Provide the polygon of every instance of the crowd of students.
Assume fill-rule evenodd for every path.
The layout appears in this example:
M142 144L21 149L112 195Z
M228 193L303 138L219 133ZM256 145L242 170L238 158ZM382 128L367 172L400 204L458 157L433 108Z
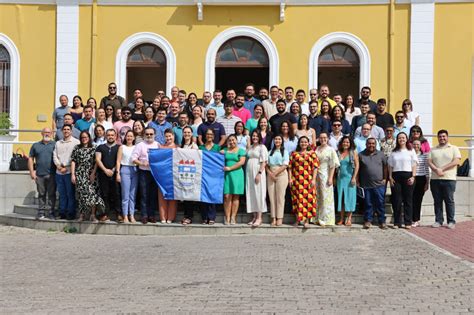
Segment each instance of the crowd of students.
M387 111L387 101L382 98L375 102L370 99L371 87L362 87L360 99L335 93L331 97L328 85L309 90L309 100L304 91L287 87L283 90L275 86L260 89L257 96L254 84L247 84L243 95L229 89L224 97L222 91L204 92L201 99L174 86L169 97L161 90L148 105L139 89L134 90L134 100L127 105L124 98L116 94L117 86L110 82L108 95L102 98L99 105L94 98L89 98L84 106L80 96L74 96L71 108L66 95L59 97L60 106L54 110L52 128L42 129L42 139L31 147L29 165L31 177L36 181L40 201L38 218L90 220L94 222L115 219L119 222L136 223L136 208L143 224L160 222L166 225L175 222L178 206L184 210L183 225L193 223L194 211L200 211L202 224L215 224L217 205L189 201L165 200L151 173L148 158L148 149L155 148L205 150L225 155L224 200L224 224L235 225L241 199L245 200L246 211L254 215L248 224L258 228L262 223L262 214L270 210L272 227L281 225L285 214L290 208L295 217L295 224L307 228L310 223L321 225L351 225L357 202L364 211L364 228L370 228L376 211L379 228L386 229L385 196L387 184L392 188L393 228L419 226L423 196L431 183L435 207L436 221L432 227L439 227L444 223L443 202L446 206L448 228L455 228L454 192L456 181L456 166L461 158L458 148L448 143L448 133L445 129L438 132L439 145L431 149L420 127L420 115L414 111L410 99L405 99L394 117ZM59 194L59 212L55 212L56 188ZM336 210L341 216L336 220Z

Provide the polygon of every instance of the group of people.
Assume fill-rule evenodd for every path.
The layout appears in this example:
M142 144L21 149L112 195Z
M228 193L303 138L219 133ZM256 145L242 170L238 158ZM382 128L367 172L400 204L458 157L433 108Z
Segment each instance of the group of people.
M448 142L448 130L438 131L438 146L431 148L420 127L420 115L414 111L410 99L405 99L394 117L386 111L386 99L371 100L371 87L362 87L360 98L331 94L327 85L309 91L309 100L305 91L287 87L283 90L276 86L260 89L257 97L254 84L246 84L243 95L229 89L224 98L222 91L204 92L201 99L174 86L169 97L161 90L148 105L139 89L134 90L134 100L126 104L125 99L117 94L117 84L109 83L109 95L102 98L99 105L94 98L89 98L84 106L80 96L74 96L71 108L66 95L59 97L60 106L54 110L52 128L42 129L42 140L34 144L30 151L29 168L32 179L36 180L40 203L38 217L55 219L56 186L59 194L59 218L98 221L116 220L126 223L136 223L135 209L139 209L141 222L169 224L175 222L178 206L184 209L183 225L193 223L194 210L199 210L203 224L215 224L217 205L190 201L165 200L152 175L148 159L149 149L185 149L210 151L224 156L224 224L236 225L241 196L245 195L245 209L254 215L248 224L258 228L262 223L262 214L270 210L272 227L282 225L285 211L295 215L295 224L306 228L312 223L323 226L352 224L352 216L358 202L364 213L364 228L370 228L376 214L379 227L386 230L385 207L386 186L391 185L394 228L419 226L423 196L430 184L433 195L436 219L433 228L444 224L443 202L446 206L448 228L455 227L454 193L456 181L456 169L461 157L458 148ZM336 209L341 216L336 220ZM156 208L160 218L155 217Z

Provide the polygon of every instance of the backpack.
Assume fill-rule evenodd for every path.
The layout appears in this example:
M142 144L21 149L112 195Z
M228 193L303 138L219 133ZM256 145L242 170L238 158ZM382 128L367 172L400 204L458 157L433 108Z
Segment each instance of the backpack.
M470 176L469 175L470 168L469 159L466 159L462 164L461 166L458 166L457 171L457 176L466 177Z

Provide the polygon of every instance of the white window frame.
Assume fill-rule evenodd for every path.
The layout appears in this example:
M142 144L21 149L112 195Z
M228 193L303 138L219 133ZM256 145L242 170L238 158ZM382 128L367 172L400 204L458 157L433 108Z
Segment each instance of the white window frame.
M269 36L262 31L256 28L247 26L238 26L229 28L220 33L213 39L208 48L206 56L205 69L205 91L215 91L215 69L217 52L225 42L233 38L244 36L252 38L258 41L265 49L269 58L269 86L278 85L279 79L279 56L275 45Z
M10 106L9 110L11 123L13 124L13 129L19 129L20 97L20 56L18 48L10 38L6 34L0 33L0 44L4 46L10 55ZM9 166L9 162L12 154L13 146L12 144L0 144L1 151L0 160L0 171L7 171ZM9 133L15 136L14 141L18 140L18 133Z
M318 71L319 65L318 63L319 57L323 50L332 44L341 43L348 45L354 49L359 57L360 62L359 73L360 71L359 80L359 90L364 86L370 86L371 70L371 59L369 51L367 47L363 41L355 35L347 32L333 32L322 37L316 42L312 48L309 59L309 89L318 88Z
M117 51L115 71L115 82L117 85L117 93L126 98L127 68L127 62L128 56L132 49L141 44L153 44L163 50L166 58L166 90L169 94L172 87L176 85L176 55L170 43L163 37L157 34L149 32L143 32L139 33L135 33L124 40Z

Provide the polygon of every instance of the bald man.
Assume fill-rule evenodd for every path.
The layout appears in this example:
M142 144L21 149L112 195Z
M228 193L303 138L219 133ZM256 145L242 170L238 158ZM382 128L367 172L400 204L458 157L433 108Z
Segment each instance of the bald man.
M39 199L39 206L37 215L37 219L43 219L47 217L54 220L55 219L54 212L56 197L55 170L53 159L53 153L55 146L55 141L52 140L52 130L49 128L43 128L41 133L42 137L42 140L33 144L30 150L28 162L28 166L31 178L36 182ZM34 167L36 164L36 170Z

